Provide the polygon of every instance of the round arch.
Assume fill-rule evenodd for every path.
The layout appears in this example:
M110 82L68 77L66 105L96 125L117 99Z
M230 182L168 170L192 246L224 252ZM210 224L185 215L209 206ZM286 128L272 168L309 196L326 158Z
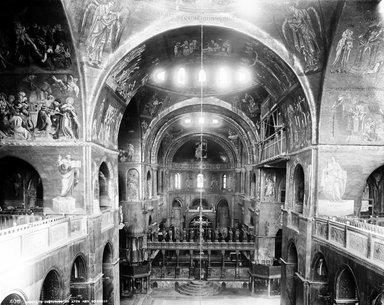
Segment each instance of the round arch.
M180 18L178 14L168 16L168 17L145 28L145 30L133 35L110 56L105 68L95 82L90 94L89 98L93 100L98 100L100 94L103 86L106 83L107 79L115 67L123 58L137 47L152 38L168 31L190 26L200 26L200 25L221 27L236 31L255 39L262 43L280 57L296 76L304 92L308 104L311 117L312 127L312 143L317 139L316 127L317 125L317 113L314 95L313 94L307 77L305 76L299 78L298 75L304 75L302 66L293 67L290 63L293 57L295 62L299 62L294 54L291 54L283 44L258 27L241 19L236 17L220 20L208 18L201 20L197 20L194 18ZM93 122L96 106L91 110L88 122ZM92 136L91 128L87 128L87 139L90 140Z
M87 279L87 273L88 271L86 259L84 254L82 253L78 253L73 261L71 271L71 282L85 282Z
M114 294L114 288L113 265L113 249L112 244L108 241L105 245L103 252L102 259L102 270L103 276L102 281L103 285L102 290L103 288L103 297L102 299L104 303L113 304Z
M56 268L52 268L47 274L44 278L44 280L40 292L41 290L40 297L40 301L44 304L48 304L52 302L53 301L59 301L64 299L64 285L63 278L60 273Z
M223 148L227 154L229 161L230 167L234 167L240 158L240 157L236 151L236 148L223 139L218 133L213 135L209 134L210 135L204 135L204 138L214 142ZM172 144L168 151L168 153L165 157L165 166L169 166L171 164L175 154L176 154L178 149L184 145L187 142L194 139L199 139L200 135L196 134L186 134L181 137L174 140L174 144Z
M178 197L177 197L173 199L172 204L172 208L178 207L182 208L184 205L182 198Z
M328 265L324 256L322 252L317 252L314 256L311 265L311 276L312 280L317 281L323 281L327 282L328 280Z
M3 300L1 301L1 305L7 305L12 304L25 305L27 302L28 301L25 295L25 293L19 290L15 290L7 293Z
M252 157L256 152L253 143L259 141L259 136L257 133L257 129L253 122L240 110L233 111L232 106L228 103L216 98L211 99L206 99L204 103L204 111L209 112L215 112L219 106L226 116L222 119L230 124L239 135L242 140L244 146L247 153L247 162L252 164ZM157 155L161 141L168 127L179 119L179 116L189 112L191 107L196 104L196 99L189 99L178 103L169 108L169 111L163 111L152 121L148 130L152 130L148 136L145 144L147 148L143 150L150 152L150 161L155 164L158 162ZM167 117L167 113L177 111L178 115L170 119Z
M43 207L44 193L43 180L36 168L29 162L21 158L12 156L5 156L0 159L0 185L2 186L0 190L0 206L3 208L14 208L23 206L26 209L40 211Z

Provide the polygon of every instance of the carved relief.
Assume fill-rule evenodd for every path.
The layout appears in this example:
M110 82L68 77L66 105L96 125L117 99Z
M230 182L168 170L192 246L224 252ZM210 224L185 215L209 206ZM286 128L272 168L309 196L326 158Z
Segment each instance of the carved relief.
M342 245L346 244L345 243L345 238L344 231L336 228L335 227L331 227L330 230L330 240L334 241Z
M374 242L373 257L374 259L379 260L383 262L384 262L384 244L378 242Z
M354 234L356 233L349 232L348 237L348 243L347 247L363 256L367 257L368 251L368 241L367 237L363 236L359 234Z
M325 239L329 238L328 237L328 228L327 224L319 222L316 222L316 235L317 235Z

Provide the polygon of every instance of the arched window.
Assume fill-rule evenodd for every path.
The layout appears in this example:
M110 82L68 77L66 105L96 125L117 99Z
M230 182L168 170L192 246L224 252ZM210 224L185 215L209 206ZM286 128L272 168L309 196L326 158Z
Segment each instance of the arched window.
M204 175L200 173L200 174L197 175L197 188L201 188L200 189L204 187Z
M181 189L181 177L180 173L176 173L175 176L175 189Z
M225 173L222 177L222 189L227 189L227 176Z

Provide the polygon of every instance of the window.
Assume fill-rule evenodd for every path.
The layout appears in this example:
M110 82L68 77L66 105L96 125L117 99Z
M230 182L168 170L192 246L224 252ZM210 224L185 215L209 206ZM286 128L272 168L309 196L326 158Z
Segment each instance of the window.
M197 177L197 188L201 188L200 189L204 187L204 178L203 174L198 174Z
M222 177L222 189L227 189L227 176L225 173Z
M176 173L175 176L175 189L180 189L181 187L181 177L180 173Z

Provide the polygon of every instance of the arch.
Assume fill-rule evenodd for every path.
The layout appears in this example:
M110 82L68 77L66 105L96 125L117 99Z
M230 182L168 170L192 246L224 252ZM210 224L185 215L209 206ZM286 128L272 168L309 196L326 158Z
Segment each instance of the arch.
M344 266L338 273L336 277L335 286L335 297L336 295L335 304L359 304L359 295L357 286L356 279L352 270L349 266Z
M152 179L151 170L148 170L146 176L146 197L147 199L151 199L152 197Z
M111 203L110 195L111 193L110 187L111 181L110 172L106 163L102 162L99 168L99 181L98 179L99 185L99 200L100 208L103 208L110 207Z
M71 270L70 283L70 289L71 299L80 301L83 300L87 300L89 297L88 291L86 283L87 279L87 266L85 256L81 253L75 257L75 259L73 262Z
M316 253L312 261L311 268L311 276L312 280L317 281L323 281L328 282L328 266L323 254L321 252L317 252L319 253Z
M174 187L176 190L181 189L181 175L178 171L176 174L175 172L174 178L175 182L174 180L175 184L174 182Z
M228 188L228 175L225 173L224 173L221 178L222 178L221 181L221 187L224 191L225 190Z
M275 53L290 69L296 76L297 80L300 84L304 91L310 112L312 125L312 141L317 138L316 129L317 123L316 106L314 97L307 77L298 78L297 74L304 75L304 71L302 66L292 67L291 62L300 62L295 55L290 53L285 46L268 34L253 24L247 23L240 19L235 17L221 21L208 19L206 20L195 20L195 18L180 18L172 15L165 19L162 19L161 23L157 22L150 25L143 31L133 35L110 56L106 67L97 79L91 92L90 98L94 100L98 100L100 94L103 86L106 82L109 76L115 68L128 54L147 41L156 36L169 31L189 26L200 26L202 23L207 26L214 26L233 30L248 36L257 40ZM95 111L96 113L96 105L91 111L89 122L93 122ZM87 139L92 138L91 129L87 129Z
M282 229L279 229L276 234L275 237L275 252L274 256L275 258L275 262L278 264L280 264L280 259L282 256Z
M44 197L44 193L42 179L38 172L31 164L24 160L16 157L7 156L0 159L0 185L2 186L0 189L0 205L2 209L11 209L22 208L30 210L34 212L42 212Z
M179 198L175 198L172 203L172 225L176 228L180 228L180 230L183 226L182 207L182 200Z
M286 177L284 176L281 180L278 186L278 198L279 202L284 203L285 203L286 193Z
M201 203L202 209L209 209L209 205L208 201L204 198L200 199L201 198L197 198L193 200L190 206L192 210L193 209L198 209L200 206L200 201Z
M217 203L216 208L216 227L221 228L227 228L230 224L230 218L229 205L226 199L222 199Z
M11 304L25 305L26 303L26 299L23 292L15 291L10 293L2 300L1 305L13 305Z
M107 242L107 243L104 248L102 259L102 270L103 276L102 280L103 284L103 303L112 304L113 304L114 297L113 270L113 248L110 242Z
M77 255L72 265L71 272L71 282L85 282L87 279L87 267L86 260L83 254L82 253Z
M113 261L113 248L110 242L107 242L104 248L103 252L102 263L112 263Z
M233 111L233 108L231 104L216 98L210 98L204 100L203 110L206 112L217 112L217 108L219 107L224 116L223 120L230 124L239 135L245 148L247 162L252 164L252 156L256 154L255 148L252 143L259 140L259 136L255 134L257 128L247 115L240 110ZM193 111L194 105L199 102L196 98L191 98L175 104L166 111L161 112L151 123L150 128L147 129L152 131L147 138L145 151L149 153L151 163L158 163L158 152L160 147L161 141L169 127L178 120L179 115ZM237 154L237 150L233 144L218 133L208 135L226 149L228 156L233 158L234 161L239 162L239 157ZM164 158L167 160L171 159L174 152L183 144L176 142L169 153L172 156ZM168 115L171 111L178 114L169 120Z
M256 197L256 173L253 172L252 174L251 185L251 197Z
M183 206L183 202L181 198L174 198L174 199L172 203L172 208L181 208Z
M289 300L290 300L290 304L296 304L296 299L297 295L296 290L297 290L296 281L296 274L298 270L298 256L297 249L295 245L294 241L291 241L288 246L287 263L285 267L286 267L285 273L286 277L286 295Z
M288 249L288 253L287 260L289 264L293 264L297 265L298 263L298 256L297 249L294 242L292 240L289 244Z
M304 198L305 186L305 178L304 171L303 167L299 164L297 164L294 170L293 179L294 186L293 188L294 204L297 211L298 212L302 213L303 211Z
M380 167L374 170L369 176L366 181L366 184L361 197L362 204L360 210L361 213L367 213L371 215L376 215L384 212L384 166L380 166Z
M63 290L63 282L62 278L59 273L56 269L51 269L47 274L43 282L40 295L40 301L44 304L49 304L53 301L59 301L64 299Z

